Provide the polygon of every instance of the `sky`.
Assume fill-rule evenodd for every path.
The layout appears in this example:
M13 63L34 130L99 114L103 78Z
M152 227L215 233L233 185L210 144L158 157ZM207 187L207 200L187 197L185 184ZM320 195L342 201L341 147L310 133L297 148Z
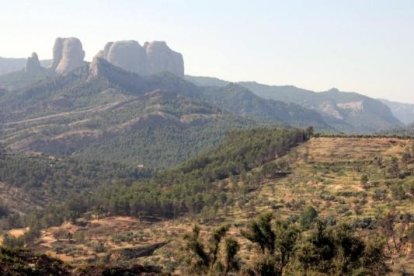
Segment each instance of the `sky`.
M254 81L275 85L292 85L316 91L324 91L334 87L344 91L358 92L372 97L414 103L414 0L228 0L70 0L28 0L0 0L0 57L27 57L35 50L41 59L51 58L55 37L78 37L82 42L88 61L109 41L124 40L136 40L142 45L145 41L164 40L174 50L184 55L186 74L216 77L231 81Z

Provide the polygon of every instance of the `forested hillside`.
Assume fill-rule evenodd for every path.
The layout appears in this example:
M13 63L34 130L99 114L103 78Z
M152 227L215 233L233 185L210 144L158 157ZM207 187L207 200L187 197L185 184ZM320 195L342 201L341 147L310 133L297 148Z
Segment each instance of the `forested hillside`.
M291 125L301 127L313 126L318 129L330 130L330 128L316 112L296 106L259 98L249 91L236 85L223 88L208 88L200 87L168 73L145 77L125 71L103 60L97 59L92 63L63 76L52 75L48 76L36 75L41 80L27 79L22 72L8 75L8 88L27 83L27 88L7 90L0 98L0 116L2 124L0 138L6 146L12 149L39 152L61 157L70 156L86 160L114 161L133 165L154 168L163 168L177 164L196 154L217 144L229 130L264 125Z
M74 181L72 189L66 188L66 195L62 196L61 203L55 204L50 207L32 214L23 220L30 223L35 222L37 227L42 227L58 224L67 219L73 219L80 216L89 211L96 211L100 214L140 216L145 215L172 218L187 214L196 214L204 210L218 207L232 198L231 194L227 188L217 186L217 181L236 175L244 174L252 169L287 153L289 149L309 139L312 130L262 128L234 132L230 133L224 141L215 149L185 163L177 168L158 173L150 178L143 178L131 184L132 177L137 178L148 175L148 172L139 170L131 175L128 171L112 168L98 167L88 170L80 165L74 168L64 166L61 170L53 170L51 176L39 172L40 176L46 180L63 177L84 179L83 187L76 186L78 182ZM266 170L276 170L283 175L288 173L288 165L283 163L277 163ZM39 181L39 185L43 185L44 189L50 189L50 184L46 181ZM104 178L112 180L111 185L105 185ZM57 190L63 186L53 182ZM88 176L94 176L92 181L88 181ZM59 212L50 213L52 209ZM69 195L70 190L75 193ZM75 170L74 174L69 169ZM67 171L68 175L62 174ZM34 216L38 219L29 218Z
M307 140L310 134L304 131L295 129L289 130L264 128L233 132L215 149L185 163L177 169L160 174L148 182L140 182L127 187L111 187L104 190L96 200L96 205L114 215L137 215L141 214L156 215L172 218L187 213L197 214L205 208L214 208L231 199L231 195L226 188L218 188L215 182L229 177L233 175L239 175L278 157L286 153L291 148ZM283 172L286 168L284 164L277 164L273 169L279 169Z
M99 186L111 185L115 182L130 182L151 175L151 171L141 168L132 167L111 162L105 162L99 161L89 162L71 158L61 159L43 155L32 155L20 153L10 153L3 149L0 152L0 206L1 212L0 217L3 221L6 227L20 224L15 215L30 213L35 210L42 210L51 205L63 202L72 197L77 196L95 191Z
M271 123L275 122L281 125L287 125L299 127L311 126L321 131L334 131L334 128L326 123L325 122L321 115L314 111L295 104L287 103L280 101L268 100L258 97L249 90L237 84L229 84L223 87L205 87L202 91L202 99L206 100L214 105L244 117L251 117L257 120Z

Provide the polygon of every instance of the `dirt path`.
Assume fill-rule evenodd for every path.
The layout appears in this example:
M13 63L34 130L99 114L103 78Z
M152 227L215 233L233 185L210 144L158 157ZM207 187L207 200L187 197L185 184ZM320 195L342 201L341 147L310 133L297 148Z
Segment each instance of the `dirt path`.
M56 118L70 115L88 113L93 113L107 110L113 108L114 108L127 102L129 101L124 100L126 101L119 101L112 103L101 105L86 109L82 110L67 112L63 112L61 113L48 115L30 119L26 119L24 120L5 123L4 126L6 126L17 125L31 122L35 122L53 118Z

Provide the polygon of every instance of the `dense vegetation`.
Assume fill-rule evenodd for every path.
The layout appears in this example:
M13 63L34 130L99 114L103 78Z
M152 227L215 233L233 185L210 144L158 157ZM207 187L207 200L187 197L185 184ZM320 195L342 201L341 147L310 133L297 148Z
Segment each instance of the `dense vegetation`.
M128 181L135 180L144 176L149 176L150 171L136 168L129 167L115 163L105 162L85 162L74 159L60 159L50 158L43 156L29 156L22 154L8 155L4 158L0 158L0 181L8 183L16 187L20 187L27 190L33 189L32 192L36 193L36 189L42 192L50 192L50 196L65 198L68 194L77 193L83 189L92 189L104 182L123 181Z
M309 139L309 132L296 129L273 129L263 128L243 131L237 131L229 134L222 144L215 149L195 159L189 161L177 169L168 171L159 175L148 181L140 182L130 186L108 188L100 192L100 197L95 199L98 208L112 214L131 215L138 215L142 214L155 215L172 218L185 213L195 214L201 212L206 207L218 206L228 200L225 191L226 187L218 188L215 182L233 175L241 174L285 154L289 149Z
M73 220L87 212L92 211L100 214L140 216L145 215L173 218L185 214L196 214L205 209L216 208L231 200L227 192L228 188L218 186L216 182L224 178L243 173L283 155L291 148L309 139L312 130L262 128L232 132L217 148L183 164L178 168L159 173L151 178L143 179L132 184L128 182L116 182L109 185L101 185L88 193L84 192L74 196L65 197L67 201L27 216L21 220L21 225L29 225L34 229L40 229L47 226L60 224L66 219ZM266 174L270 171L286 173L286 164L276 163L261 172ZM101 173L102 177L108 176L109 171Z
M63 159L58 159L46 156L36 155L29 155L21 153L10 154L4 148L0 147L0 183L3 183L2 190L3 196L7 196L7 190L12 189L17 191L18 198L5 198L4 202L0 202L0 221L3 227L11 227L20 225L15 216L19 213L29 213L36 209L42 209L49 205L65 201L75 196L80 196L94 191L100 186L111 185L115 182L130 182L140 178L150 176L152 172L146 169L126 166L111 162L88 162L69 158ZM25 202L15 202L23 199L22 196Z

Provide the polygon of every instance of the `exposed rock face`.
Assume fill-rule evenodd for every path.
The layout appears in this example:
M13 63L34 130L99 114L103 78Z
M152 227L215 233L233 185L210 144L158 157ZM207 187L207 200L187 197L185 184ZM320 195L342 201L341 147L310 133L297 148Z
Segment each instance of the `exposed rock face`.
M146 51L147 57L147 74L155 74L160 72L167 71L184 78L184 64L182 55L170 49L165 42L161 41L155 41L150 43L145 43L144 47Z
M35 74L42 70L40 63L39 58L38 60L38 56L36 53L32 53L31 57L28 58L26 64L25 71L30 74Z
M106 60L112 64L125 70L143 75L150 75L162 72L169 72L181 77L184 77L184 64L182 55L170 49L165 42L159 41L155 41L150 43L146 42L143 47L136 41L119 41L117 42L110 42L106 44L104 50L100 51L97 56Z
M101 75L102 71L102 64L106 62L107 63L109 62L104 59L104 58L98 55L94 57L92 61L89 65L89 70L91 75L93 76L97 76Z
M146 73L146 54L144 49L138 42L134 41L120 41L116 42L111 42L107 43L104 49L101 53L101 57L105 59L114 65L124 69L125 70L143 75L147 74Z
M57 67L62 58L63 42L63 38L57 38L55 41L55 43L53 49L53 58L52 62L51 67L55 71Z
M83 62L85 55L85 53L82 48L82 45L79 39L71 37L73 38L57 38L53 50L53 59L51 67L55 71L60 74L65 74L81 66L85 63Z

